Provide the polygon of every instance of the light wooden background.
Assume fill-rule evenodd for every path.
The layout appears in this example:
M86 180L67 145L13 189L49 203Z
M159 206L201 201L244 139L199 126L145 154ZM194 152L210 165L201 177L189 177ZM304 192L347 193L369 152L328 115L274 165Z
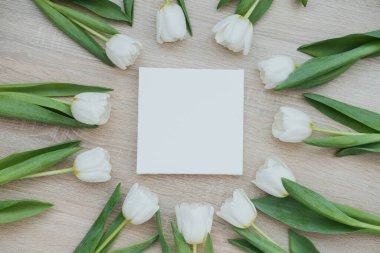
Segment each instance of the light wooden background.
M218 208L224 199L230 195L235 188L243 187L252 197L265 195L251 183L257 169L268 155L275 154L283 158L294 171L299 182L312 188L333 200L349 204L380 215L380 155L363 155L359 157L335 158L333 150L321 149L300 144L281 143L273 138L270 130L274 113L282 105L290 104L298 106L312 115L318 127L343 128L310 107L301 97L302 92L287 92L275 93L263 89L257 70L257 62L273 54L286 54L292 56L300 63L309 58L295 50L301 44L336 36L379 29L380 22L380 2L376 0L355 1L351 0L311 0L308 7L304 8L295 0L275 1L269 12L254 28L254 41L251 53L247 57L229 52L215 43L211 31L214 24L231 13L234 5L216 12L216 1L187 1L195 35L179 43L160 45L155 42L155 13L162 1L136 1L134 28L121 23L113 23L118 29L140 40L144 46L143 53L134 66L124 71L104 65L56 29L37 9L31 1L1 0L0 5L0 75L2 83L55 81L102 85L114 88L112 95L112 117L107 125L91 130L70 129L8 119L0 118L0 157L16 152L45 146L69 139L82 139L84 148L103 146L111 152L113 166L112 181L101 184L86 184L69 175L15 182L0 187L0 199L13 198L30 198L48 201L55 204L53 209L36 217L0 227L0 251L6 253L31 252L72 252L90 227L117 183L122 181L123 197L134 182L138 182L149 187L159 195L165 230L170 238L168 221L174 219L174 205L182 201L206 201ZM138 70L139 66L152 67L217 68L226 69L244 68L246 72L245 89L244 176L137 176L135 172L136 154ZM311 91L380 112L380 62L378 57L361 61L338 79ZM324 253L350 252L375 253L380 251L380 237L368 235L322 235L305 233ZM141 241L156 232L153 220L141 226L126 226L113 248L117 248ZM212 234L216 252L241 252L227 243L227 238L236 237L230 226L220 219L215 218ZM288 244L287 227L261 213L257 219L257 224L285 248ZM157 244L146 252L161 252ZM58 167L64 167L71 164L71 159Z

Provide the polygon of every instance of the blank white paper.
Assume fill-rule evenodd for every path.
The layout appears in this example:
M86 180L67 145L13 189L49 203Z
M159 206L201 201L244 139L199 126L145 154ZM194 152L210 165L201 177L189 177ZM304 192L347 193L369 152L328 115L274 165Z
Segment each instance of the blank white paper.
M181 69L147 68L139 68L138 128L137 169L137 174L210 174L243 175L243 130L244 108L244 70Z

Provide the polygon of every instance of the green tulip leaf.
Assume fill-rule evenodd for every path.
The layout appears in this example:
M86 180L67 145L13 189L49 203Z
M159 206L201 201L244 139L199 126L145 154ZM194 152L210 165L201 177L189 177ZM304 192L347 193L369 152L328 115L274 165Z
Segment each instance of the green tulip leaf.
M250 23L254 24L260 20L269 9L271 6L273 2L273 0L241 0L236 9L235 13L240 15L243 16L247 13L254 3L255 1L259 1L259 2L256 7L252 13L249 17Z
M358 146L366 144L375 143L376 143L380 142L380 134L362 134L358 135L351 135L341 136L322 138L308 138L303 141L304 143L315 146L329 148L346 148Z
M80 28L62 14L55 9L49 4L51 2L44 0L32 0L38 7L54 25L76 42L107 65L113 66L112 62L107 58L104 48L99 45L96 41Z
M246 252L251 253L262 253L264 252L260 250L248 242L247 240L243 239L228 239L229 243L241 249Z
M160 211L159 209L156 214L156 221L159 238L162 252L165 253L173 253L173 252L168 243L165 237L163 230Z
M180 6L182 9L185 16L187 28L188 31L191 36L193 35L192 30L191 24L187 9L186 7L185 0L177 0L177 2Z
M34 200L0 200L0 224L4 224L13 222L28 218L39 214L45 211L53 206L53 204L45 202L42 202Z
M114 89L104 87L96 86L89 86L70 83L56 83L30 83L12 84L0 85L0 92L16 92L25 93L42 96L55 97L68 97L74 96L80 93L87 92L106 92L111 91Z
M380 216L374 214L346 205L338 203L334 203L334 205L346 214L351 217L358 220L369 224L376 225L380 226Z
M77 147L80 143L80 141L76 140L72 140L55 145L39 149L27 151L19 153L15 153L8 156L2 159L0 159L0 171L6 168L17 164L23 162L36 156L44 154L50 152L67 148Z
M203 253L214 253L214 251L212 239L210 234L208 234L204 245Z
M91 11L99 16L109 19L119 21L125 21L129 23L133 22L132 21L129 16L125 14L119 6L113 2L108 0L65 0L74 3L83 7Z
M97 248L101 245L102 245L105 240L113 233L114 233L119 226L120 225L124 222L125 219L124 216L122 212L120 212L116 217L108 228L103 235L97 246ZM117 238L120 231L115 235L103 248L99 253L107 253L114 242Z
M93 224L90 229L77 247L74 251L74 253L93 253L98 245L103 236L104 232L105 225L108 218L112 211L118 203L120 199L120 183L119 183L96 220Z
M152 237L152 238L145 241L139 244L138 244L124 248L112 251L110 252L113 253L139 253L143 252L150 247L158 240L159 236L160 235L156 235Z
M41 172L63 160L73 154L79 151L81 149L78 147L69 147L67 148L59 149L38 155L28 159L24 160L6 168L0 169L0 185L5 184L24 177L30 175Z
M179 231L175 224L173 222L171 223L172 231L173 235L177 253L192 253L192 251L189 246L185 241L183 236Z
M320 251L318 251L312 242L307 238L291 230L289 230L289 244L290 252L293 253L320 253Z
M304 53L314 57L318 57L332 55L342 53L351 50L360 46L367 43L380 39L380 30L375 30L377 31L372 31L367 33L359 34L351 34L346 36L330 39L325 40L309 44L299 47L298 50Z
M305 99L315 108L325 115L338 122L356 131L366 133L375 133L380 132L380 114L344 103L321 95L309 93L304 93Z
M219 9L233 1L234 0L221 0L218 2L217 9Z
M125 15L126 15L128 20L129 20L130 25L134 24L133 23L134 13L134 0L126 0L122 1L124 2L124 7Z
M371 143L373 144L368 144L352 147L339 150L335 155L339 157L341 157L351 155L359 155L365 153L380 153L380 143Z
M265 253L287 253L287 251L282 248L278 245L272 242L260 235L255 234L245 229L235 228L234 229L235 233L236 232L245 239L251 244Z
M306 7L308 3L308 0L300 0L303 6Z

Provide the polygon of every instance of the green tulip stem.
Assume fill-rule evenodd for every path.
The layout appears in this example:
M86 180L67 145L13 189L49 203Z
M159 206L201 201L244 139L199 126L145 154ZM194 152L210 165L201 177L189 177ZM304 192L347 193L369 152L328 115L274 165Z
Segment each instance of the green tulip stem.
M54 98L50 98L52 99L59 102L69 105L73 104L72 103L72 101L63 100Z
M196 244L191 245L193 246L193 253L197 253L197 244Z
M48 176L62 174L75 171L73 167L69 168L54 170L48 171L34 174L23 177L21 179L33 178L40 177Z
M105 42L106 42L110 39L101 34L89 27L74 19L70 18L69 18L70 20L87 31L96 37L104 41Z
M279 245L275 242L264 232L256 225L255 225L253 222L251 226L262 236L271 242L277 245Z
M250 8L244 16L244 18L248 19L250 17L254 10L257 6L260 1L261 0L256 0L252 5Z
M319 128L313 127L311 127L312 130L318 132L329 134L341 136L358 135L362 135L362 133L350 132L344 132L331 130Z
M124 219L122 223L106 238L100 246L96 249L94 253L98 253L102 251L107 245L110 242L116 237L121 230L125 227L128 222L127 219Z

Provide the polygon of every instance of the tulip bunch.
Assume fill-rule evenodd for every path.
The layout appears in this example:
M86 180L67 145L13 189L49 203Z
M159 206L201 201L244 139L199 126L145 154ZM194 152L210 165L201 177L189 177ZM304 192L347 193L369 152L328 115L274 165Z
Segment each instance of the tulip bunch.
M0 85L0 115L2 116L34 121L68 127L91 128L107 123L109 119L111 110L110 95L105 93L113 89L102 87L78 85L79 84L61 83L29 83L24 84ZM71 101L57 99L54 97L73 97Z
M143 45L138 41L129 36L120 33L106 22L94 16L82 12L64 5L58 4L50 0L33 0L38 7L58 28L91 53L105 63L111 66L115 65L121 69L125 70L129 66L133 64L139 55ZM123 20L132 23L133 15L133 0L125 0L126 15L122 12L119 7L112 2L106 0L101 3L98 1L81 2L80 5L92 11L101 16L118 20ZM105 43L105 49L96 41L93 37L102 41Z
M315 127L314 123L308 115L296 108L288 106L281 107L274 117L274 122L272 126L272 130L273 136L285 142L290 142L294 143L303 141L304 143L316 146L330 148L338 148L337 156L357 155L364 153L380 153L380 114L360 108L319 95L306 93L304 96L308 102L325 115L346 126L357 132L338 131L320 128ZM323 138L309 138L313 132L319 132L334 136Z

